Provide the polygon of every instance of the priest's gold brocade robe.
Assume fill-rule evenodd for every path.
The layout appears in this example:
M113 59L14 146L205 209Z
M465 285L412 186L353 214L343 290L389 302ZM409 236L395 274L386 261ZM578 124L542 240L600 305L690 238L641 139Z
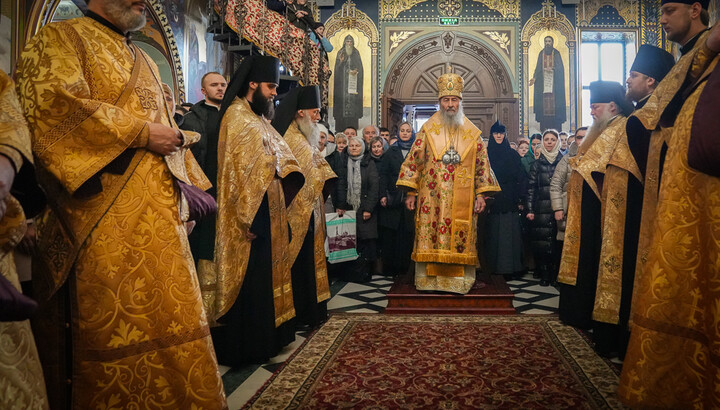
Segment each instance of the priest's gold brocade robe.
M491 169L485 148L480 137L481 131L466 118L457 131L451 131L443 125L441 113L437 111L422 127L400 170L397 186L408 188L410 195L417 195L416 206L416 233L412 259L417 262L415 283L418 290L438 290L464 294L470 290L475 281L475 269L479 265L476 246L477 216L473 211L476 197L486 193L499 192L500 188ZM450 146L452 140L456 141L455 148L461 157L461 163L445 165L441 159Z
M710 176L690 168L687 159L693 116L708 76L717 65L719 57L705 47L706 32L698 41L694 49L682 57L657 88L644 108L636 115L647 129L655 129L661 123L660 118L673 105L669 102L677 95L681 96L681 107L671 127L649 252L641 276L636 278L630 344L624 361L619 390L620 399L634 407L693 408L720 408L720 178Z
M584 141L581 152L569 161L573 170L568 188L568 218L558 281L565 284L575 286L578 280L580 247L582 241L581 232L583 183L587 183L594 193L601 201L601 245L596 287L595 300L592 316L594 320L608 323L617 324L619 320L623 273L624 245L626 222L627 193L629 178L635 178L642 182L642 175L629 149L625 132L627 117L615 116L599 134L595 140ZM582 152L586 146L586 152Z
M44 409L48 408L44 378L29 320L17 322L0 322L0 408L33 409ZM32 164L32 155L30 145L30 135L16 97L13 83L5 73L0 70L0 153L8 157L18 172L25 161ZM12 251L23 237L26 229L25 215L19 202L12 196L5 200L7 208L0 222L0 273L20 291L20 285Z
M65 318L47 309L37 315L54 319L72 330L72 406L76 408L225 408L225 398L181 212L181 197L175 179L207 189L209 184L186 147L200 137L194 133L183 133L185 145L179 152L164 158L146 149L151 121L177 128L172 119L172 109L166 106L156 65L137 46L127 44L123 36L95 20L86 17L47 25L27 44L18 66L18 91L30 130L39 179L50 201L50 207L38 222L38 248L41 259L34 262L34 285L42 299L66 299L73 319L65 325ZM61 391L67 387L62 379L63 386L48 386Z
M288 218L292 234L289 250L289 259L291 263L297 258L306 236L310 221L310 216L314 215L314 237L313 241L315 269L315 278L317 298L317 303L330 299L330 294L324 245L326 234L324 204L326 197L323 193L327 182L338 177L316 147L312 147L298 127L297 122L293 121L286 132L284 138L298 162L305 177L305 183L288 209Z
M287 207L302 185L303 179L300 168L288 145L266 119L253 113L246 98L236 98L225 113L219 130L217 192L218 210L216 230L214 263L201 267L199 271L205 305L211 318L216 320L225 314L235 303L241 288L247 270L251 247L251 241L247 235L265 195L267 194L271 222L273 298L276 328L295 316L291 280L291 261L288 252L289 236Z

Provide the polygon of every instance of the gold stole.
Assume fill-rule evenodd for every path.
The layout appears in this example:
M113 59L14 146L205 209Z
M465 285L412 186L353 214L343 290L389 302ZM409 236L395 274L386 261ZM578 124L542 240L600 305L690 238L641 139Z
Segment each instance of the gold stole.
M271 225L271 240L273 299L275 315L275 326L279 326L294 317L295 313L292 295L292 284L290 268L292 264L285 250L289 242L288 216L283 189L280 179L273 178L267 190L268 202Z
M138 165L149 152L144 149L136 149L122 176L104 173L102 177L103 192L90 198L78 199L70 195L52 175L41 167L38 170L38 178L43 181L50 207L38 221L38 248L50 251L41 253L40 257L49 273L35 283L42 296L48 298L54 294L63 284L83 244L98 222L111 207ZM134 117L151 122L160 122L171 126L169 111L164 99L161 86L144 53L136 46L132 45L136 57L130 79L113 105L120 107ZM175 177L191 185L184 163L187 147L164 159ZM70 41L74 41L82 60L86 60L88 55L76 31L70 24L60 22L59 26L66 32ZM66 214L76 208L87 210L89 215L78 225L73 226L71 222L80 222L80 218L74 218ZM184 133L185 137L196 141L200 136L196 133ZM203 175L195 180L206 182L199 186L205 189L210 187ZM41 137L34 143L39 146L51 143ZM79 125L85 118L74 118ZM89 116L92 112L81 112Z
M602 240L595 301L593 313L593 319L602 322L617 324L619 320L619 313L621 301L624 254L624 247L627 201L628 182L631 174L640 181L644 179L630 151L624 129L618 131L618 141L608 165L603 185L602 198L601 224Z
M330 299L331 295L329 287L329 280L327 270L327 265L325 252L326 222L324 208L322 201L318 199L314 207L314 219L315 225L314 248L315 273L317 301L320 302Z
M565 237L558 277L558 282L573 286L577 284L577 272L579 264L579 257L581 233L581 222L583 182L583 178L575 169L578 158L577 156L569 159L570 166L573 168L567 190L568 202L568 207Z
M288 216L292 234L292 238L289 245L288 253L291 264L296 260L306 236L309 223L310 213L314 214L314 229L313 248L316 284L317 301L321 302L330 298L329 284L324 250L325 230L325 220L322 205L323 188L327 181L337 177L328 164L315 148L310 146L305 137L298 128L296 121L293 121L285 134L284 138L301 167L302 171L305 176L305 183L296 197L288 208Z

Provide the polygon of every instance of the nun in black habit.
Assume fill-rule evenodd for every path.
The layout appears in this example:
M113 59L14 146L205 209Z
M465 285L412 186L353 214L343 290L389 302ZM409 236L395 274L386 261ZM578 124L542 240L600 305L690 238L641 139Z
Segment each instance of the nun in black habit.
M524 170L519 154L510 147L506 134L506 127L497 121L491 128L491 136L488 143L488 156L491 167L502 189L494 196L494 200L489 203L487 221L485 226L486 244L486 272L493 274L502 274L509 277L522 275L526 269L523 262L523 244L520 215L521 205L524 201L527 191L527 175Z

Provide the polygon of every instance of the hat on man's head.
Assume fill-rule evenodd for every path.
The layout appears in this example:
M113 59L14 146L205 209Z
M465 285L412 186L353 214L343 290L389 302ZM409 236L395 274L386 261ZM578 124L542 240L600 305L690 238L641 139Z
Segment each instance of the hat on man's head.
M490 132L491 134L496 133L506 133L506 126L500 123L499 120L495 120L497 121L492 125Z
M247 81L257 82L259 83L263 82L279 84L279 76L280 60L272 56L254 55L251 64L252 64Z
M236 97L244 97L239 95L249 82L266 82L279 84L279 74L280 60L272 56L252 55L244 58L230 80L221 104L220 113L220 118L222 118L227 109Z
M679 3L684 4L691 5L695 3L700 3L701 7L706 10L708 10L709 6L709 0L661 0L661 5L663 5L669 3Z
M663 49L643 43L640 47L630 70L649 76L659 82L663 79L674 65L675 61L674 57L668 52Z
M303 110L321 108L320 90L318 86L303 86L291 89L281 100L276 110L272 123L273 127L277 130L280 135L284 135L287 130L294 119L298 110Z
M623 115L628 116L634 110L634 106L626 97L626 93L624 88L619 82L603 81L590 82L589 88L590 92L590 104L614 102L620 109Z
M448 65L448 72L440 76L437 81L438 91L438 99L442 98L446 96L454 96L462 99L463 83L463 79L458 75L452 72L452 67Z

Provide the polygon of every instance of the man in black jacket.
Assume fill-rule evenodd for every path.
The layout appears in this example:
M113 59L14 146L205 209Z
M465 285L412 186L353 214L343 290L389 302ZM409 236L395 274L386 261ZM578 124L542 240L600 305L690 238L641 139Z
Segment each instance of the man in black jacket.
M208 165L217 161L208 161L207 156L210 155L216 156L217 146L217 141L208 141L207 135L217 135L217 132L213 133L213 128L217 128L220 124L219 109L227 87L227 82L221 74L216 72L208 72L201 78L201 91L205 98L191 107L190 112L184 116L183 124L179 128L200 133L202 137L198 143L191 147L192 152L203 170L214 185L215 184L217 169L206 169Z

